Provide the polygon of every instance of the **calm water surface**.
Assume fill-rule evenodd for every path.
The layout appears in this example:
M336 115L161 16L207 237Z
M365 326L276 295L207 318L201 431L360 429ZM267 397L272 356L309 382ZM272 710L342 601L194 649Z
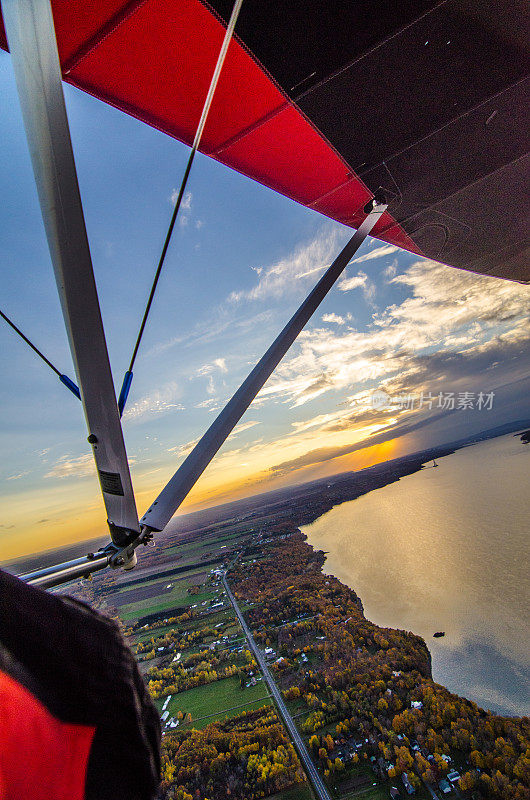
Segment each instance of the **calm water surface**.
M511 435L468 447L440 460L438 469L432 467L337 507L303 529L312 545L327 552L325 570L356 590L363 603L366 616L379 625L408 629L424 637L432 654L434 679L491 711L513 715L530 715L529 558L530 508L530 448ZM433 631L446 631L445 639L432 639Z

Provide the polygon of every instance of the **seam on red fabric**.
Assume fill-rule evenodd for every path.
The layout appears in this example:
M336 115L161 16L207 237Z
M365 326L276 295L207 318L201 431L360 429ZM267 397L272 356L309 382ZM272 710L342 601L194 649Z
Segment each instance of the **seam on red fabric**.
M67 59L62 66L63 74L67 74L77 66L124 23L130 19L148 0L129 0L119 10L102 25L101 25L97 31L78 47L74 54Z
M293 99L289 97L274 77L241 39L238 34L234 31L233 37L256 65L265 75L284 98L286 102L296 110L313 130L332 151L340 161L347 171L351 173L353 178L367 191L368 195L372 195L371 191L360 177L329 140L316 126L307 116ZM207 0L197 0L223 25L226 29L226 23L223 19L211 5ZM391 214L387 212L396 225L409 240L410 238ZM342 183L329 190L326 196L328 196L342 187ZM305 207L310 207L318 202L320 198L316 198ZM444 5L449 0L442 0L438 5ZM330 215L324 214L330 218L333 219ZM245 135L243 135L239 141L243 139Z

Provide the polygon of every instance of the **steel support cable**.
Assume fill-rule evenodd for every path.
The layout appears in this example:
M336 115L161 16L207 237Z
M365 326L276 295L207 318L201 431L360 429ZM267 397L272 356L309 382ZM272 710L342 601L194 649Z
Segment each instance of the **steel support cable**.
M118 402L118 406L121 416L124 410L133 377L133 368L152 304L175 224L186 188L194 158L199 146L221 72L242 4L244 0L235 0L229 22L226 29L224 38L201 114L186 167L159 260L138 334L128 369L124 377Z
M81 399L79 389L75 383L66 375L60 372L60 371L31 341L1 309L0 311L0 315L4 320L29 346L56 374L61 382L79 399Z

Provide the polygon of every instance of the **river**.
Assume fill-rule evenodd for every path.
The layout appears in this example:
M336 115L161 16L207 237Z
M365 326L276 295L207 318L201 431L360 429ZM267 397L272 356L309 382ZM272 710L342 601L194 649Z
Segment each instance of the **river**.
M363 602L366 616L379 625L410 630L424 637L432 655L433 679L495 713L530 716L529 557L530 509L530 446L525 446L511 434L466 447L413 475L336 507L303 529L311 545L328 553L324 569L354 589ZM445 638L433 639L434 631L445 631Z

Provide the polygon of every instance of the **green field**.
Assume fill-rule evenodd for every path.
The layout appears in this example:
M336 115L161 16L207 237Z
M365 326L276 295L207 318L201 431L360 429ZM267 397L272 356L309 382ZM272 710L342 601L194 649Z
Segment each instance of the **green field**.
M314 800L314 794L309 784L305 783L288 789L268 797L266 800Z
M354 798L359 798L359 800L387 800L390 796L388 787L379 783L377 786L373 786L343 795L340 796L342 800L354 800Z
M209 577L209 570L212 567L196 565L198 564L192 563L189 568L182 572L178 572L174 575L170 574L162 578L156 574L147 581L143 576L139 576L137 580L130 580L125 583L116 585L113 591L118 594L133 589L147 587L157 583L162 583L165 585L169 583L177 583L181 581L187 581L189 585L197 583L196 576L207 574ZM179 562L174 568L179 569L187 564ZM166 566L162 565L159 571L166 571Z
M189 581L181 580L173 586L171 591L160 596L143 600L125 605L120 608L120 617L127 621L158 612L173 609L183 609L189 607L194 604L199 604L206 600L212 599L215 595L212 589L207 590L195 595L188 595L187 588L193 584Z
M248 711L269 704L268 693L266 686L263 681L244 689L240 688L239 679L234 676L188 690L173 696L167 708L171 716L175 716L179 710L192 715L191 727L202 728L216 719L224 719L230 716L234 716L244 710ZM251 704L228 714L226 712L233 708L247 703ZM161 698L155 702L160 711L165 698Z
M335 796L343 800L355 800L356 797L360 800L388 800L390 796L389 791L389 784L379 783L375 786L369 786L363 789L342 794L335 792ZM417 800L430 800L430 795L425 787L421 785L420 789L412 796ZM401 781L392 784L400 788L402 796L406 796ZM372 782L375 782L375 777Z

